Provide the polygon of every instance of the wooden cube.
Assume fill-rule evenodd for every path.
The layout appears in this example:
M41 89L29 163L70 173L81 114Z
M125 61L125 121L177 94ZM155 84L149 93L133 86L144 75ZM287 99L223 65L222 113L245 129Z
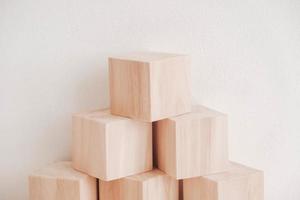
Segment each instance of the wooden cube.
M194 106L191 113L186 114L158 121L154 123L155 157L158 168L170 175L178 179L182 179L200 176L211 173L214 173L226 170L228 167L227 132L227 116L221 113L209 109L202 106Z
M97 200L97 180L94 178L80 172L73 170L70 162L59 162L42 169L36 172L29 176L29 199L32 200Z
M196 178L189 179L183 180L184 196L184 200L249 200L264 200L264 183L263 172L240 165L234 163L233 168L225 172L219 173Z
M99 179L108 181L151 170L152 168L152 124L147 122L135 121L131 119L112 115L110 114L109 110L101 110L92 112L73 115L73 134L72 157L72 166L76 169Z
M153 122L165 118L185 113L191 111L191 99L189 81L189 57L184 55L178 55L172 54L147 52L149 53L137 53L124 56L114 57L109 58L110 93L111 108L111 112L116 115L125 116L139 120Z
M100 197L101 200L178 200L178 181L174 179L162 172L158 170L154 170L141 174L140 174L109 182L101 181L99 185Z

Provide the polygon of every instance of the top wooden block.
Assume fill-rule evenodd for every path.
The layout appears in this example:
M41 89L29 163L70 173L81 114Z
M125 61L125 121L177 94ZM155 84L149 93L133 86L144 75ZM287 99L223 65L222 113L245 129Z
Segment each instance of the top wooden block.
M109 57L110 92L111 110L112 114L124 116L139 120L151 122L189 112L191 109L191 102L189 80L189 68L190 62L188 56L172 54L147 52L148 53L135 53L123 56Z

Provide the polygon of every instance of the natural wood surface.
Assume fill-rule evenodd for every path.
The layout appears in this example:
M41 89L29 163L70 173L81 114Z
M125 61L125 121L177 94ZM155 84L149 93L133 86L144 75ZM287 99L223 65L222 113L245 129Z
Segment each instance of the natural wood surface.
M111 105L111 112L116 115L125 116L139 120L153 122L165 118L189 112L191 108L191 103L189 77L189 57L184 55L177 55L173 54L146 52L148 53L137 53L121 56L117 56L109 58L110 95Z
M191 113L165 119L154 123L154 137L155 157L158 168L170 175L178 179L182 179L200 176L207 174L214 173L226 170L228 166L227 133L227 116L221 113L214 111L202 106L194 106Z
M49 166L35 172L29 176L29 199L32 200L97 200L97 184L96 179L87 175L72 169L70 162L60 162Z
M184 200L264 200L264 187L263 172L258 170L257 170L237 164L233 164L230 170L223 172L191 179L187 179L183 181L184 195Z
M113 181L108 182L104 181L100 181L99 187L100 195L100 200L178 200L178 181L174 179L162 172L158 170L153 170L148 172L136 175Z
M103 180L107 181L116 179L151 170L152 168L152 127L151 123L131 120L133 119L111 115L108 109L104 110L78 114L73 115L73 133L72 156L72 166L76 169Z
M264 181L263 172L236 163L228 162L228 123L227 115L200 105L196 106L191 106L190 75L190 57L185 55L151 52L138 52L119 56L111 56L108 60L109 66L110 98L110 109L99 110L75 114L72 118L72 162L60 162L37 171L29 176L29 200L264 200Z

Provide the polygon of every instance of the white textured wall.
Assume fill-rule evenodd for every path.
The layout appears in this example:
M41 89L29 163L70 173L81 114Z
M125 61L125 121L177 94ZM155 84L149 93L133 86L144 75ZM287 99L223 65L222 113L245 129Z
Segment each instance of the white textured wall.
M227 113L230 117L230 155L232 159L265 170L267 200L300 200L300 164L300 0L235 0L200 0L196 1L158 0L145 1L137 0L118 1L82 0L73 1L59 0L0 0L0 200L27 200L27 175L33 170L53 161L69 158L71 124L70 117L72 112L108 106L108 79L106 58L109 54L135 50L155 50L190 54L193 60L192 73L193 95L198 102Z

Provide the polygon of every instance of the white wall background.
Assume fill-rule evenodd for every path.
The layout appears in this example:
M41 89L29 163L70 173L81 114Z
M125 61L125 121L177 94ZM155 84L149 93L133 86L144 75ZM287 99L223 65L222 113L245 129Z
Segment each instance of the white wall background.
M227 113L230 117L230 159L265 170L266 200L300 200L300 124L299 120L300 108L300 0L219 0L200 0L196 1L160 0L143 1L137 0L118 1L82 0L73 1L61 0L0 0L0 200L27 200L27 176L31 171L54 161L69 158L71 127L70 115L74 112L109 106L107 64L106 57L110 54L139 50L152 50L190 54L193 60L192 71L193 95L198 102Z

